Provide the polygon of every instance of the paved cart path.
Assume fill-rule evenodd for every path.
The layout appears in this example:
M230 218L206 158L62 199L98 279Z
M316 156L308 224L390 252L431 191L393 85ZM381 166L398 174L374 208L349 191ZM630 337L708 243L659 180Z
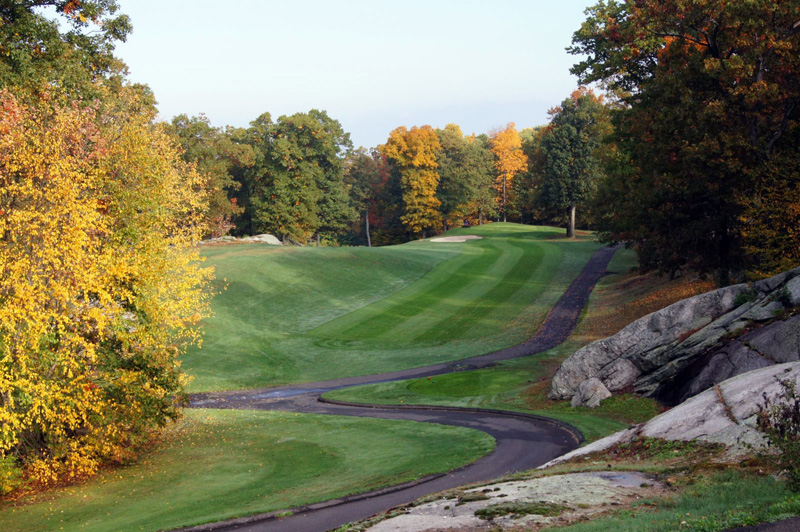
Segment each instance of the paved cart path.
M571 426L544 417L501 411L447 407L356 405L329 402L321 399L321 395L328 391L351 386L439 375L464 370L485 368L500 361L543 352L564 342L574 329L596 283L605 274L608 264L617 248L604 247L596 252L553 308L536 334L526 342L506 349L457 361L392 372L270 388L191 395L190 406L197 408L257 409L408 420L466 427L484 431L495 438L497 446L493 452L471 464L451 472L432 476L410 483L293 509L290 517L277 518L275 512L204 525L185 530L210 530L272 532L282 531L301 532L323 532L412 501L422 496L469 483L490 480L506 474L533 468L577 447L583 439L581 433Z

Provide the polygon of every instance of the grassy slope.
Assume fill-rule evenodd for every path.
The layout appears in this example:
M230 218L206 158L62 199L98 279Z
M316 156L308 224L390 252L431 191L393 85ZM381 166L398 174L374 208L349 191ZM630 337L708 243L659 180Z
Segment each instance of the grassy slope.
M96 531L119 530L160 530L291 507L402 482L428 474L452 469L471 462L490 451L494 445L493 439L484 433L467 429L410 422L271 412L190 410L162 447L135 465L107 472L87 483L42 494L19 506L5 505L0 513L1 529L6 532L65 530Z
M188 390L200 391L258 387L389 371L472 356L512 345L528 338L598 245L588 240L566 241L558 229L507 224L490 224L447 233L480 234L485 239L463 243L437 243L422 241L382 248L272 248L261 245L243 245L209 248L204 252L217 271L220 293L213 302L215 316L207 321L204 348L192 350L183 358L184 369L196 378Z
M433 378L402 381L349 388L328 393L327 398L346 401L388 404L427 404L497 408L537 413L572 423L591 441L656 415L661 410L653 401L631 395L616 396L603 402L599 408L592 410L583 408L571 409L568 402L549 401L546 396L552 376L561 360L590 341L611 335L631 321L680 299L710 288L706 283L687 279L676 281L627 273L636 263L635 256L630 250L620 250L612 260L608 270L616 273L601 280L592 295L580 323L568 341L554 349L535 356L508 361L489 369L452 374Z

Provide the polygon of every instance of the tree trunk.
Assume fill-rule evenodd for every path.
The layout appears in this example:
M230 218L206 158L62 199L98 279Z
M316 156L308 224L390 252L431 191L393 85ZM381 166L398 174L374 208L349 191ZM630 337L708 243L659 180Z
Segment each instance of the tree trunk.
M367 247L371 247L370 227L369 220L369 209L367 209L365 215L365 227L367 242Z
M575 205L571 205L569 209L569 220L567 230L567 238L574 238L575 236L576 207Z
M421 234L421 238L424 239L426 238L426 229L422 229Z
M479 225L483 225L483 210L482 205L479 209Z
M316 246L319 247L321 246L321 240L320 235L318 232L316 235Z

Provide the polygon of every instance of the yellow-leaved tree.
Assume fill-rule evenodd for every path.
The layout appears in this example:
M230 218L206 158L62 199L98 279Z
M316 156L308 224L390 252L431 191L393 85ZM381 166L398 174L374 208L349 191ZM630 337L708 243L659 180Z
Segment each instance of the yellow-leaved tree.
M7 92L0 92L0 492L13 488L21 469L30 480L42 484L92 475L103 461L129 460L153 430L178 417L185 382L176 357L185 343L199 340L195 325L208 309L210 269L202 267L194 244L203 230L201 222L206 204L201 176L183 162L168 135L133 104L120 103L98 107L61 106L44 100L37 105L24 104Z
M513 190L513 181L515 176L527 168L527 157L522 149L522 144L520 136L513 122L507 125L505 129L494 132L490 138L491 149L495 156L495 166L497 173L497 177L495 181L495 189L497 193L497 202L501 209L503 217L503 222L507 220L508 205L512 202L510 196Z
M401 219L409 232L421 234L424 239L428 229L437 230L441 224L441 216L439 209L441 202L436 196L440 176L437 171L436 153L441 147L437 134L430 125L418 127L414 126L410 130L403 126L397 128L391 132L387 142L379 147L381 153L392 161L400 173L404 208L404 214Z

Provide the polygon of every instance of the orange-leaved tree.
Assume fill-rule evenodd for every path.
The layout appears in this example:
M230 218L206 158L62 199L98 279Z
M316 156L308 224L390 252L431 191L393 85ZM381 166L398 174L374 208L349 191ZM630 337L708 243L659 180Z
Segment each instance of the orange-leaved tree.
M421 233L424 239L428 229L437 230L441 223L441 215L439 209L441 202L436 196L439 179L437 168L436 153L441 147L436 133L431 126L426 125L419 127L414 126L410 130L403 126L399 127L392 131L386 143L380 147L380 151L393 162L401 176L402 193L405 213L401 218L407 229L414 233Z
M0 474L0 493L13 488L21 467L30 480L43 484L91 475L104 460L127 461L155 429L178 417L184 382L176 357L183 345L199 339L195 325L208 309L210 270L202 266L193 243L200 237L206 202L202 178L182 160L168 135L145 114L134 113L123 103L104 107L60 107L44 101L34 106L23 104L8 92L0 92Z
M503 129L495 132L491 135L490 142L491 149L495 156L495 167L498 173L495 183L495 188L497 192L497 202L500 206L503 216L503 221L507 221L507 214L514 177L519 173L525 171L527 167L527 157L522 149L522 144L520 136L513 121Z

